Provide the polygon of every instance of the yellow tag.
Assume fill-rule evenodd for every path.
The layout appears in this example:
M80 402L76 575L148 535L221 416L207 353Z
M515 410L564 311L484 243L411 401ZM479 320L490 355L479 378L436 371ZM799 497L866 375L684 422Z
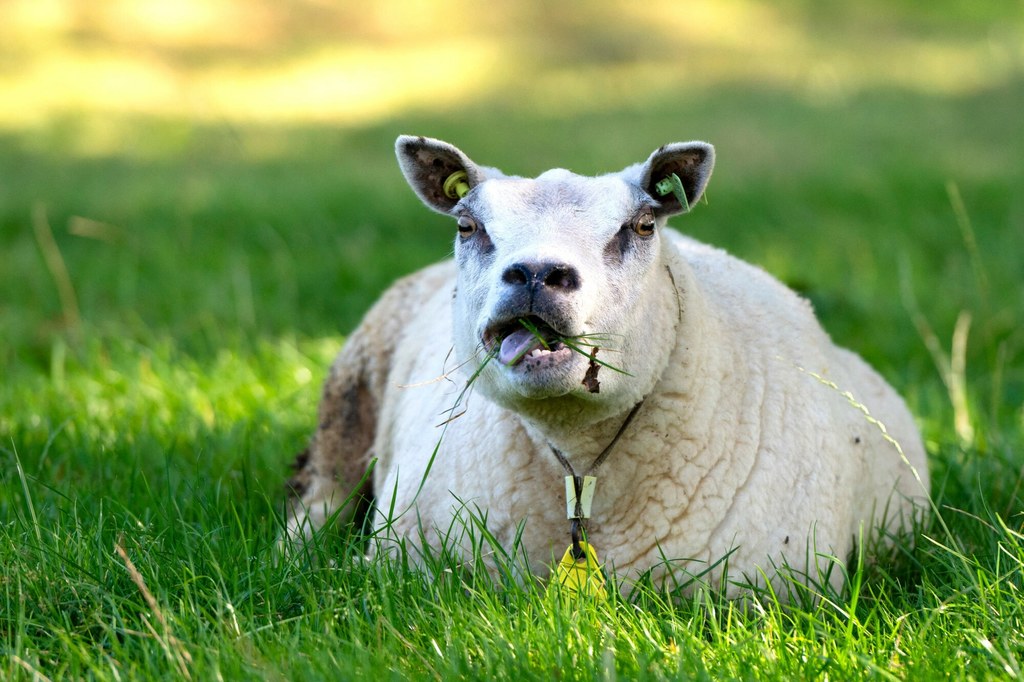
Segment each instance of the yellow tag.
M581 541L580 545L586 556L578 560L573 558L571 544L556 567L554 579L561 585L563 590L572 594L581 593L588 596L598 596L606 599L605 580L601 572L598 558L595 549L585 541Z

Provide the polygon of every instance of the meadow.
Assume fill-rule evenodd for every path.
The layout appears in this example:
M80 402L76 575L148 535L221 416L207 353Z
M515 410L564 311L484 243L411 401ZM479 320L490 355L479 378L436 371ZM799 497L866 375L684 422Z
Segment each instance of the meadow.
M348 85L375 107L342 94L272 97L276 65L308 52L307 69L281 70L288 83L322 74L333 57L278 38L279 52L253 54L241 47L159 43L176 74L206 94L234 84L230 97L192 109L175 97L145 99L135 80L107 98L80 84L66 103L39 85L63 63L86 64L72 47L95 57L81 77L131 61L149 34L68 32L61 47L35 44L7 18L0 50L0 615L0 677L7 679L857 679L1018 678L1024 657L1024 163L1024 7L1019 3L865 3L841 11L792 0L780 3L694 3L698 31L664 2L651 7L664 21L646 22L614 3L593 3L589 15L497 16L479 30L465 15L433 50L409 38L415 22L437 31L443 18L412 13L386 26L340 8L333 34L314 3L295 3L283 35L309 42L349 41L337 60L381 78ZM454 225L422 207L399 175L391 146L399 132L447 138L482 163L527 176L558 165L589 174L621 169L669 140L704 139L716 144L719 161L704 204L672 225L761 266L809 298L832 337L863 355L905 396L923 431L930 458L934 512L913 539L877 562L854 562L844 592L789 607L767 600L754 606L643 589L599 603L565 603L540 586L497 583L439 562L435 578L397 562L363 561L359 537L325 532L311 560L274 561L289 462L313 431L321 381L346 334L391 280L450 254ZM436 54L447 71L421 75L412 68ZM12 64L41 64L45 53L54 59L20 80ZM232 63L258 61L247 81ZM449 64L450 52L473 62Z

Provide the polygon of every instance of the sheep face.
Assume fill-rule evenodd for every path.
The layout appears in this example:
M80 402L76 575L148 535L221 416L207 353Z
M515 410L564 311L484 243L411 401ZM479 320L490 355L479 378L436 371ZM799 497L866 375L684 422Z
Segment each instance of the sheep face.
M650 347L649 338L670 339L678 316L675 285L666 266L661 229L668 216L682 212L699 199L713 166L713 148L703 143L682 143L661 148L646 161L615 174L587 178L562 170L551 170L533 179L509 177L494 169L477 166L455 147L434 139L401 137L396 149L407 180L427 205L456 219L455 257L458 273L454 305L453 338L457 358L473 368L490 352L494 357L477 379L479 389L494 401L522 412L553 399L569 398L604 407L610 414L636 402L650 390L664 366L672 344ZM679 179L677 192L658 184L673 174ZM596 347L596 359L610 366L601 367L590 355Z
M478 348L497 353L494 366L487 369L485 390L493 397L539 399L572 394L591 395L583 383L588 368L590 343L600 348L598 358L633 374L637 358L625 348L635 316L646 309L645 294L654 289L660 252L652 201L615 176L587 180L564 171L549 171L535 180L497 179L484 183L464 198L456 210L460 223L475 228L460 230L455 249L458 274L454 332L459 359L471 357ZM613 382L601 373L606 396L614 394Z

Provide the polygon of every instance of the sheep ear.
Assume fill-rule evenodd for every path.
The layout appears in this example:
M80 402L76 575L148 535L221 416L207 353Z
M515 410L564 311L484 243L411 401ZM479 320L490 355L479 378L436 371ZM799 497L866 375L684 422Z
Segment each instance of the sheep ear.
M426 205L436 211L448 214L465 193L486 179L485 171L454 146L440 140L417 136L402 135L396 139L396 154L403 174L407 182ZM465 178L451 178L460 171L465 173Z
M713 170L715 157L714 146L704 142L669 143L655 151L642 166L640 170L640 185L649 194L661 203L660 207L656 210L656 215L666 217L686 212L692 208L702 195ZM680 186L686 202L680 200ZM674 174L678 179L678 183L672 178Z

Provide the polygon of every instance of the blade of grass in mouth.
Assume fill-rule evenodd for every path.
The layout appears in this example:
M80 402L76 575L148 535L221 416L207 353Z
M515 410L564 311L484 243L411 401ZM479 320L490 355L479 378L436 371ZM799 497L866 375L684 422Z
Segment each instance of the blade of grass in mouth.
M593 347L599 347L594 344L587 342L578 343L579 340L587 338L587 334L576 337L569 337L558 335L554 340L563 344L571 350L608 369L629 376L633 376L628 372L594 356L583 350L580 346ZM539 340L546 350L550 350L550 343L543 335L538 327L527 318L519 318L519 323ZM515 364L527 353L533 349L526 349L516 356L511 364Z

